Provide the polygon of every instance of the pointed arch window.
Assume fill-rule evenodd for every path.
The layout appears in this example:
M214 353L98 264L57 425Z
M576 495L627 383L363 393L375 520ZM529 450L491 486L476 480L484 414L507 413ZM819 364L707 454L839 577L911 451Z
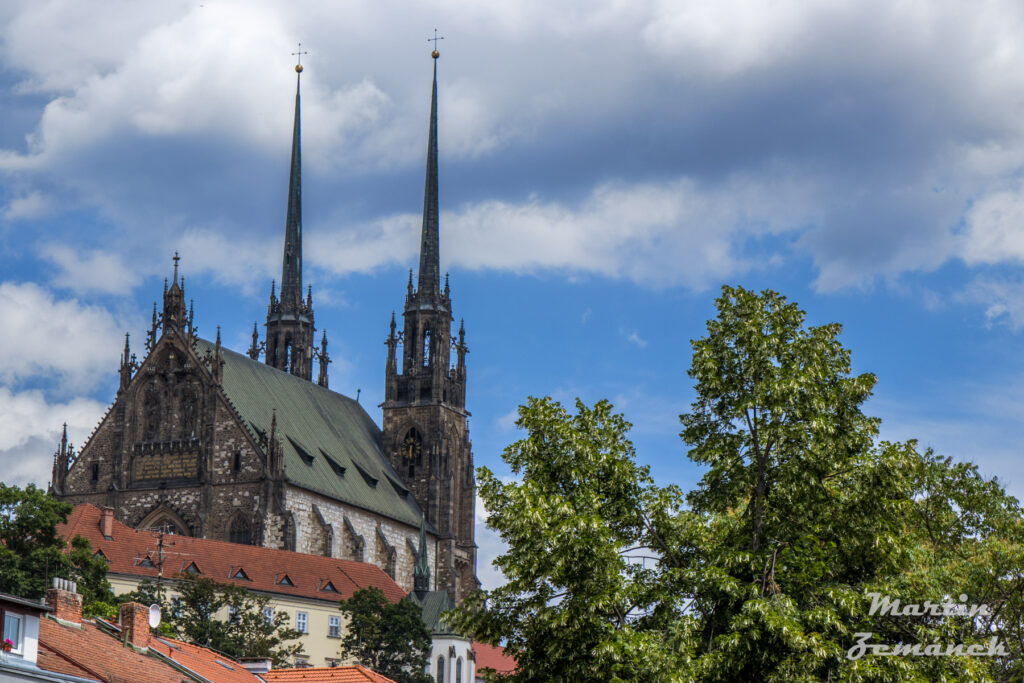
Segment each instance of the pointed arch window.
M146 391L143 406L143 440L148 441L154 441L158 439L160 426L161 414L161 398L159 388L154 384L149 387Z
M437 662L436 673L435 680L439 683L445 680L445 659L443 655L438 657Z
M233 543L253 545L252 534L252 528L248 519L240 514L235 516L230 525L229 537L229 541Z
M428 367L431 363L431 354L430 350L431 348L432 334L431 329L428 327L424 329L423 338L423 352L422 356L423 360L423 366Z

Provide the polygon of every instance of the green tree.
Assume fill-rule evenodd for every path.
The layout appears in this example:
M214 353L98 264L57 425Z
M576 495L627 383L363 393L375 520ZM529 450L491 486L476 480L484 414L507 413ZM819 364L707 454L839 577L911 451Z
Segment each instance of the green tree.
M74 537L69 543L59 535L57 526L66 522L72 507L30 484L24 489L0 483L0 591L28 598L41 598L49 586L50 577L61 577L75 580L83 597L83 615L88 616L109 616L112 610L113 594L106 577L107 565L103 560L93 558L89 540L79 536Z
M804 312L778 294L725 287L705 336L692 342L695 398L690 412L680 417L690 457L706 470L683 506L676 488L655 488L646 469L635 465L626 422L604 401L571 415L551 399L530 399L516 423L528 433L502 453L518 481L502 482L484 468L479 469L480 494L491 513L487 522L509 545L495 563L508 579L506 586L473 596L457 613L453 623L485 643L506 644L520 665L510 680L692 681L702 683L849 681L1019 681L1024 670L1024 515L1017 501L971 465L919 451L915 442L878 442L878 421L861 410L876 381L871 374L853 374L849 352L838 342L839 325L806 326ZM979 645L997 636L1009 653L995 657L937 656L847 656L866 632L871 643L890 646ZM984 615L870 614L873 593L913 604L950 600L987 604L992 612ZM659 558L655 566L637 567L623 557L634 549Z
M779 294L726 287L716 302L718 316L707 324L707 336L694 341L691 371L696 393L691 412L680 416L690 458L708 468L697 489L688 494L690 509L663 523L671 546L662 574L668 587L692 598L683 620L687 656L686 676L697 681L989 680L985 660L965 657L845 657L858 633L872 633L872 643L978 642L984 635L957 618L902 618L883 620L869 617L867 594L874 592L914 603L937 600L966 585L969 557L939 556L935 543L923 543L929 525L950 531L944 542L958 548L975 529L938 524L935 514L953 501L975 507L964 514L984 516L988 498L971 495L958 497L967 481L948 463L918 453L914 444L874 443L879 422L860 410L876 381L872 374L851 375L850 353L837 341L840 325L804 326L805 313ZM923 493L928 482L945 482L941 492Z
M508 582L487 594L474 594L454 616L454 625L486 643L502 644L517 657L518 668L509 681L654 681L667 679L677 650L666 636L647 626L646 613L651 610L678 612L675 598L658 593L652 572L629 561L628 555L651 545L657 532L652 523L655 515L672 515L679 501L675 490L655 487L646 467L637 466L632 444L626 437L630 425L604 400L590 408L578 400L574 416L550 398L531 398L519 410L517 425L528 434L505 449L502 456L518 480L504 483L485 468L478 469L479 492L489 511L488 526L499 532L509 549L494 561Z
M287 612L275 612L268 618L264 611L270 609L270 596L253 593L241 586L219 583L210 579L186 574L177 578L169 590L177 595L163 599L164 591L159 590L151 583L141 582L136 591L123 597L149 604L160 604L164 617L160 631L181 640L217 650L235 658L271 658L274 668L288 665L293 656L303 651L302 643L294 642L303 634L290 626Z
M427 683L433 680L425 671L431 648L431 634L423 620L420 607L407 597L396 603L390 603L379 587L357 590L350 598L340 603L341 612L348 618L348 627L341 644L342 656L351 657L370 669L401 683Z

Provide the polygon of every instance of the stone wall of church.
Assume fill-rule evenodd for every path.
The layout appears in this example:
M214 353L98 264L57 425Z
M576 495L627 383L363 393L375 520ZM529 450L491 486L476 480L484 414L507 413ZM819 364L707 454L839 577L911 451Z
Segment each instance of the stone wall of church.
M287 486L286 491L286 507L294 516L296 527L296 551L305 553L322 555L325 532L320 516L330 526L332 539L331 556L343 559L371 562L387 572L389 560L388 544L394 549L394 579L405 591L412 591L416 549L419 541L419 529L362 509L346 505L303 489ZM431 567L436 567L435 538L428 534L428 558ZM358 541L353 539L353 532L362 539L362 556L357 552ZM319 509L319 517L313 507ZM434 576L430 585L434 587Z
M120 435L116 434L112 426L114 410L110 410L101 422L88 442L89 454L79 458L75 465L67 474L65 486L66 490L73 491L82 495L95 494L105 494L111 487L115 475L112 457ZM97 477L93 479L93 464L97 465L96 471ZM103 499L90 496L90 502Z

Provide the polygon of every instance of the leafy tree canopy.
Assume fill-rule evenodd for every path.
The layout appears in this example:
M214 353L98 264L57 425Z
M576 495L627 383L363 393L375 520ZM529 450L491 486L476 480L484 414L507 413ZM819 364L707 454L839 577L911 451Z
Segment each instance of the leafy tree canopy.
M407 597L396 603L390 603L378 587L357 590L350 598L340 603L341 613L347 617L348 627L341 644L341 655L353 658L368 668L401 683L427 683L434 680L425 672L431 649L431 634L423 620L420 607Z
M879 421L861 411L876 381L872 374L853 374L850 353L838 342L839 325L806 326L804 312L779 294L724 287L705 336L692 342L693 405L681 420L689 457L706 468L700 483L684 497L675 487L655 487L646 468L636 465L625 422L604 400L591 408L577 401L575 416L550 399L529 399L517 423L527 434L502 454L518 480L503 483L484 468L478 470L481 495L490 513L487 522L510 546L495 562L509 580L505 586L473 597L459 612L455 622L486 643L503 644L518 657L519 669L508 680L697 681L701 682L882 681L1011 681L1024 675L1024 516L1017 501L973 466L919 451L916 442L890 443L877 440ZM1008 654L993 657L848 655L866 632L870 643L882 645L985 644L996 634ZM913 604L965 600L989 606L985 615L869 614L874 594ZM657 557L657 563L638 566L628 559L637 552Z
M293 642L303 634L289 626L289 616L284 610L270 614L270 596L249 592L245 587L219 583L207 578L187 574L179 577L166 589L147 579L142 580L135 591L119 596L121 602L134 601L161 606L163 617L160 627L160 633L191 643L216 650L234 658L270 658L274 667L289 666L292 658L303 651L302 643Z
M107 565L102 559L93 559L89 541L78 535L68 543L58 535L57 526L66 522L72 507L30 484L24 489L0 483L0 591L28 598L40 599L50 586L49 582L52 577L68 578L76 581L79 591L83 596L83 615L88 616L109 616L112 612L113 593L106 577Z

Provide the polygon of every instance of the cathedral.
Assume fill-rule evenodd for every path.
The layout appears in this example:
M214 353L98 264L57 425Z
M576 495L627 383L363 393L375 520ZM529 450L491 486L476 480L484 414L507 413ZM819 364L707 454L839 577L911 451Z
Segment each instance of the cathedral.
M219 327L214 341L198 337L176 254L170 282L165 281L160 311L155 305L142 359L132 353L126 335L116 399L78 454L63 439L53 462L52 492L62 500L113 508L117 520L134 527L375 563L408 591L413 590L419 538L424 530L433 589L444 590L458 604L477 586L474 529L475 484L466 408L465 330L461 322L455 337L448 278L440 282L437 144L437 57L435 49L419 266L415 287L410 273L400 330L392 312L384 370L383 423L379 428L357 401L328 389L326 335L317 344L311 288L303 292L302 266L300 88L302 65L297 66L296 98L280 291L272 285L263 339L254 325L252 345L244 355L221 346Z

